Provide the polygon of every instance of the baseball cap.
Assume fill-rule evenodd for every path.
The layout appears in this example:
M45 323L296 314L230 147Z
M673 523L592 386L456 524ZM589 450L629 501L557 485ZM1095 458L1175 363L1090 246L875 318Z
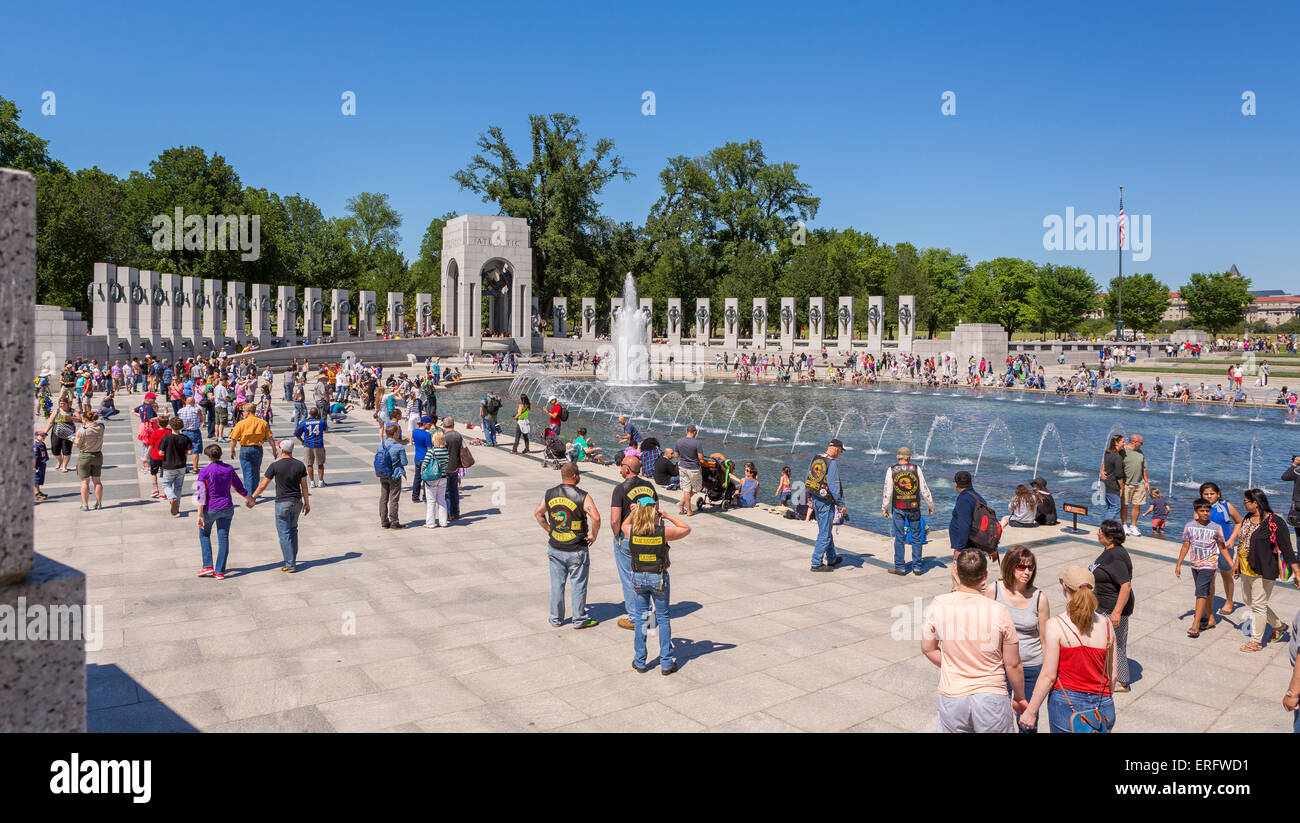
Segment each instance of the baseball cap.
M419 420L419 424L424 425L431 424L433 421L432 417L428 415L423 415Z
M910 458L912 454L910 448L906 446L901 446L897 451L896 456L902 458Z
M1062 572L1058 575L1058 579L1068 587L1076 590L1083 587L1095 588L1095 579L1093 574L1086 569L1080 566L1072 566Z
M557 401L557 397L553 395L549 396L549 401L553 401L551 402Z
M839 438L834 438L829 442L828 447L833 447L843 449L844 447L842 442Z
M144 400L150 400L157 399L157 395L153 392L149 392L144 395Z
M281 451L291 453L294 447L294 441L289 439L286 439L279 441L278 446Z

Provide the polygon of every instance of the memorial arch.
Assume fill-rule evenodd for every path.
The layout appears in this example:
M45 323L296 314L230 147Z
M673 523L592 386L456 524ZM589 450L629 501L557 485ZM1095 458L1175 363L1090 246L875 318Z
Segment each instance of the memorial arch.
M529 228L526 219L496 216L462 215L447 222L443 232L441 287L441 323L444 330L458 338L461 350L480 350L484 333L504 335L523 351L530 350L532 342L532 253Z

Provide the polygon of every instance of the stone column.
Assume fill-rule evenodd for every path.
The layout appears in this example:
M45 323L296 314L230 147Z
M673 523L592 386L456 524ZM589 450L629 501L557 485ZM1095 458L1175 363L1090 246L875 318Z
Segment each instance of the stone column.
M529 308L529 318L528 322L529 332L529 351L532 351L532 336L540 337L542 333L540 326L540 311L539 298L533 294L533 289L531 280L521 286L524 296L524 302Z
M387 298L387 319L390 336L403 336L405 332L405 325L403 295L397 292L389 292Z
M581 334L581 339L585 341L595 339L595 322L596 320L595 297L582 297Z
M147 300L139 308L141 346L155 357L165 357L171 359L173 356L162 350L161 344L162 308L163 304L162 299L160 273L144 269L140 273L140 284Z
M212 351L220 351L225 345L226 341L224 319L226 300L221 281L209 279L203 279L203 288L204 314L203 321L203 337L211 347ZM206 347L199 343L200 354Z
M314 344L322 334L324 303L322 299L322 290L317 287L308 287L303 290L304 295L302 304L303 320L303 337L310 341Z
M795 298L791 297L782 297L779 324L780 346L783 353L789 353L793 351L797 326L797 316Z
M139 315L141 306L145 301L146 295L140 285L138 269L131 267L118 267L117 272L121 301L116 304L116 322L119 344L118 349L124 357L140 353ZM110 356L117 357L117 351L110 351Z
M810 349L818 355L824 342L826 318L824 301L823 297L810 297L809 302L808 329L808 344ZM829 322L835 322L832 317Z
M654 331L654 313L653 298L645 297L638 298L639 307L647 319L651 342L652 344L655 336Z
M724 334L724 347L728 349L734 349L738 348L739 331L742 318L740 314L738 298L724 298L723 322Z
M434 321L433 316L432 293L416 293L416 300L417 305L416 314L417 333L421 336L426 336L433 331ZM358 322L358 332L360 329L360 322Z
M204 296L201 279L190 276L181 276L180 281L184 296L184 307L181 312L181 341L177 352L187 357L197 354L202 349L203 329L203 306Z
M47 615L78 609L77 619L85 616L85 575L34 552L31 444L32 417L30 364L35 362L36 189L31 173L0 168L0 306L0 346L6 366L0 373L0 509L0 608L27 626L33 606L43 607ZM0 668L5 682L0 691L0 732L86 732L86 705L85 639L60 635L58 639L6 639L0 642ZM50 629L80 626L84 633L85 621L69 618L66 623L51 621Z
M711 311L709 298L697 298L694 316L696 343L702 346L708 346L711 332Z
M349 327L351 315L351 307L348 290L332 289L330 299L331 332L330 337L335 342L344 342L351 339Z
M867 317L868 335L867 341L868 345L868 350L878 355L882 352L883 328L886 318L884 304L884 297L880 295L871 295L869 299L869 305Z
M270 286L266 284L252 284L251 310L251 326L250 337L260 348L265 349L271 346L272 337L270 319L273 302L270 295Z
M297 328L297 319L300 306L297 301L295 287L282 285L277 287L277 299L278 319L277 336L283 340L287 345L296 345L298 341Z
M915 296L909 295L904 295L899 297L898 319L899 323L898 351L901 353L906 352L910 353L913 349L913 344L915 337L916 303Z
M838 301L838 305L835 320L837 331L837 337L836 352L847 354L852 351L852 345L855 321L855 299L851 296L841 296Z
M363 290L358 293L358 322L358 339L376 339L378 305L376 301L376 292Z
M610 335L612 340L613 336L614 320L617 311L623 307L623 301L621 297L611 298L610 308L608 317L610 322Z
M683 325L688 322L682 311L681 298L672 297L667 299L666 324L668 345L676 347L681 345Z
M105 337L111 353L116 347L116 321L117 317L116 306L114 301L117 293L117 268L114 264L98 262L94 264L92 287L92 334Z
M245 284L241 282L227 282L226 287L227 293L226 310L226 335L238 347L244 346L247 342L246 320L248 305L245 293Z
M766 298L754 298L751 314L752 323L751 346L757 350L766 350L766 344L768 319Z
M567 337L567 298L563 297L554 297L552 303L552 337L561 338Z
M180 276L170 273L161 273L159 286L164 300L160 335L162 342L162 348L170 358L189 356L184 350L183 318L186 306L186 293Z

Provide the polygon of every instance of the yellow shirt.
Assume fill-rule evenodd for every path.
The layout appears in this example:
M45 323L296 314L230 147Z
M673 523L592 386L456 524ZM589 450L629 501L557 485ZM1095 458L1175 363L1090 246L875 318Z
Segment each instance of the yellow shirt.
M230 433L230 438L232 445L237 443L243 446L260 446L272 436L267 422L256 416L248 416L239 421Z

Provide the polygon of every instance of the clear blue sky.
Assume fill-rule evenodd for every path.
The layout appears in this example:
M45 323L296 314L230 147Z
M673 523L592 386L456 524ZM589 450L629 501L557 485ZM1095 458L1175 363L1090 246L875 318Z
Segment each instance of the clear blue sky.
M498 124L526 155L527 113L572 112L590 137L611 137L637 178L611 184L603 198L606 214L640 224L659 193L658 174L670 155L699 155L729 140L761 139L770 160L794 162L823 203L813 226L856 227L890 242L952 247L977 261L1002 254L1085 267L1102 283L1115 273L1115 253L1043 250L1043 218L1072 206L1080 213L1114 213L1118 185L1124 184L1126 212L1152 215L1152 255L1146 263L1125 262L1125 272L1152 271L1177 288L1191 271L1224 270L1234 263L1259 287L1300 291L1296 253L1300 63L1294 43L1300 15L1294 4L1148 3L647 3L566 3L350 4L323 3L226 3L161 7L57 2L9 5L1 93L24 109L24 126L51 140L51 152L74 168L95 165L119 175L143 168L165 148L189 143L226 156L246 184L306 196L335 216L355 192L384 191L404 217L402 250L413 259L428 221L447 210L495 212L449 179L473 154L476 136ZM340 115L342 91L357 92L357 117ZM41 92L57 93L57 115L41 117ZM942 117L940 95L956 92L957 116ZM1257 93L1257 116L1240 113L1245 89ZM643 90L657 94L656 116L641 115Z

